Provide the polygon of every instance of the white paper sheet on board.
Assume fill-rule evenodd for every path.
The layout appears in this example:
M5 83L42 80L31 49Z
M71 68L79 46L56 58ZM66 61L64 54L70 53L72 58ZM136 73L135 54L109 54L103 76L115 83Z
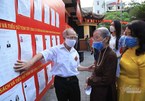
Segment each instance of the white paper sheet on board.
M48 24L50 24L50 9L48 5L45 5L44 8L44 22Z
M53 34L52 37L52 46L56 46L56 38Z
M50 37L51 36L47 35L45 36L46 48L47 49L49 49L51 46L50 41Z
M21 60L30 60L32 57L32 42L31 35L27 34L19 34L20 45L21 51Z
M54 9L51 8L51 25L54 26L55 26L55 13Z
M60 37L58 36L56 36L57 40L57 45L60 45Z
M18 0L18 14L20 14L27 17L30 17L30 8L31 10L30 0Z
M60 23L59 14L56 12L56 27L58 27L59 29Z
M42 21L42 0L34 0L34 18L35 20Z
M36 98L36 89L34 80L34 76L32 76L32 77L28 79L28 80L23 83L24 91L26 97L26 101L34 101Z
M11 80L18 76L20 74L16 72L15 72L13 68L14 64L18 59L18 42L17 35L15 30L12 30L0 29L0 87L7 83Z
M47 70L48 82L49 83L52 79L51 66L51 64L47 65L46 69L47 67Z
M38 53L42 51L43 51L43 42L42 35L35 35L36 47L36 53Z
M0 0L0 19L7 20L9 21L16 22L16 17L15 4L15 0L8 0L10 1L6 0Z
M42 92L46 85L45 74L44 73L44 69L43 69L37 73L39 85L39 94Z
M1 95L0 100L1 101L25 101L24 96L22 89L22 83L20 83L18 84L3 94Z

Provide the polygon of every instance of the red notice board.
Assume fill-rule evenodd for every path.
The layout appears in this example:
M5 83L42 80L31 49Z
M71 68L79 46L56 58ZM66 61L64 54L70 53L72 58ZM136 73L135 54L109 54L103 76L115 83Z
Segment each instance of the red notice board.
M14 71L13 67L15 62L19 59L26 61L30 60L34 55L45 49L49 49L51 47L62 43L63 39L61 34L65 27L66 27L65 20L65 7L64 3L60 0L0 0L0 101L39 101L46 91L49 89L53 82L53 77L50 71L53 65L54 64L50 62L48 63L43 63L43 61L40 61L33 66L30 70L24 73L18 73Z

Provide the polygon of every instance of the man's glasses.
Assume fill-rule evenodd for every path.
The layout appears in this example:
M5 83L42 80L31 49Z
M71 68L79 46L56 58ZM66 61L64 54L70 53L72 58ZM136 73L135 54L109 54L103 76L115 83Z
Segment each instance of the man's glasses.
M69 39L73 39L77 40L78 38L79 37L74 37L70 36L72 37L65 37Z

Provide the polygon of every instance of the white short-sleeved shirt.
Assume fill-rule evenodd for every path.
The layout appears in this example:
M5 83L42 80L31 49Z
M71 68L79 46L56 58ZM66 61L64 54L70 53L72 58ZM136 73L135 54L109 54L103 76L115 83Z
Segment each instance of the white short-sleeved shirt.
M64 44L60 44L62 45L55 46L47 50L41 52L46 62L47 61L52 61L54 65L53 66L52 70L51 71L53 75L61 76L62 77L66 77L73 76L79 74L78 69L77 69L80 64L79 59L79 55L77 51L72 47L70 51L69 51L65 48Z
M120 49L120 41L118 45L118 49L117 51L115 47L116 45L116 36L112 36L111 34L111 38L109 42L109 45L116 54L118 58L118 63L116 72L116 76L119 77L120 73L120 67L119 62L120 64L120 55L121 57Z
M121 53L120 55L120 46L118 46L118 50L116 50L115 46L116 48L116 36L112 36L112 34L109 42L109 44L110 48L116 53L117 57L120 57Z
M109 42L110 49L111 47L114 51L115 50L116 38L116 36L112 36L112 34Z

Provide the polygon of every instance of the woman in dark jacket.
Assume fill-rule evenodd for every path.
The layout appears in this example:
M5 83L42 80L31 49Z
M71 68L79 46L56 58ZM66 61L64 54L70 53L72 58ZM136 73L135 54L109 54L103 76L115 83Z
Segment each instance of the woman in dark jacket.
M89 77L87 82L89 87L90 85L92 88L91 94L90 97L90 101L116 101L116 84L115 86L116 76L117 61L117 57L116 55L113 51L109 46L109 44L110 34L108 29L104 27L102 27L97 29L96 29L93 34L94 41L93 43L93 47L96 51L94 52L98 52L94 54L95 58L95 67L91 77Z

